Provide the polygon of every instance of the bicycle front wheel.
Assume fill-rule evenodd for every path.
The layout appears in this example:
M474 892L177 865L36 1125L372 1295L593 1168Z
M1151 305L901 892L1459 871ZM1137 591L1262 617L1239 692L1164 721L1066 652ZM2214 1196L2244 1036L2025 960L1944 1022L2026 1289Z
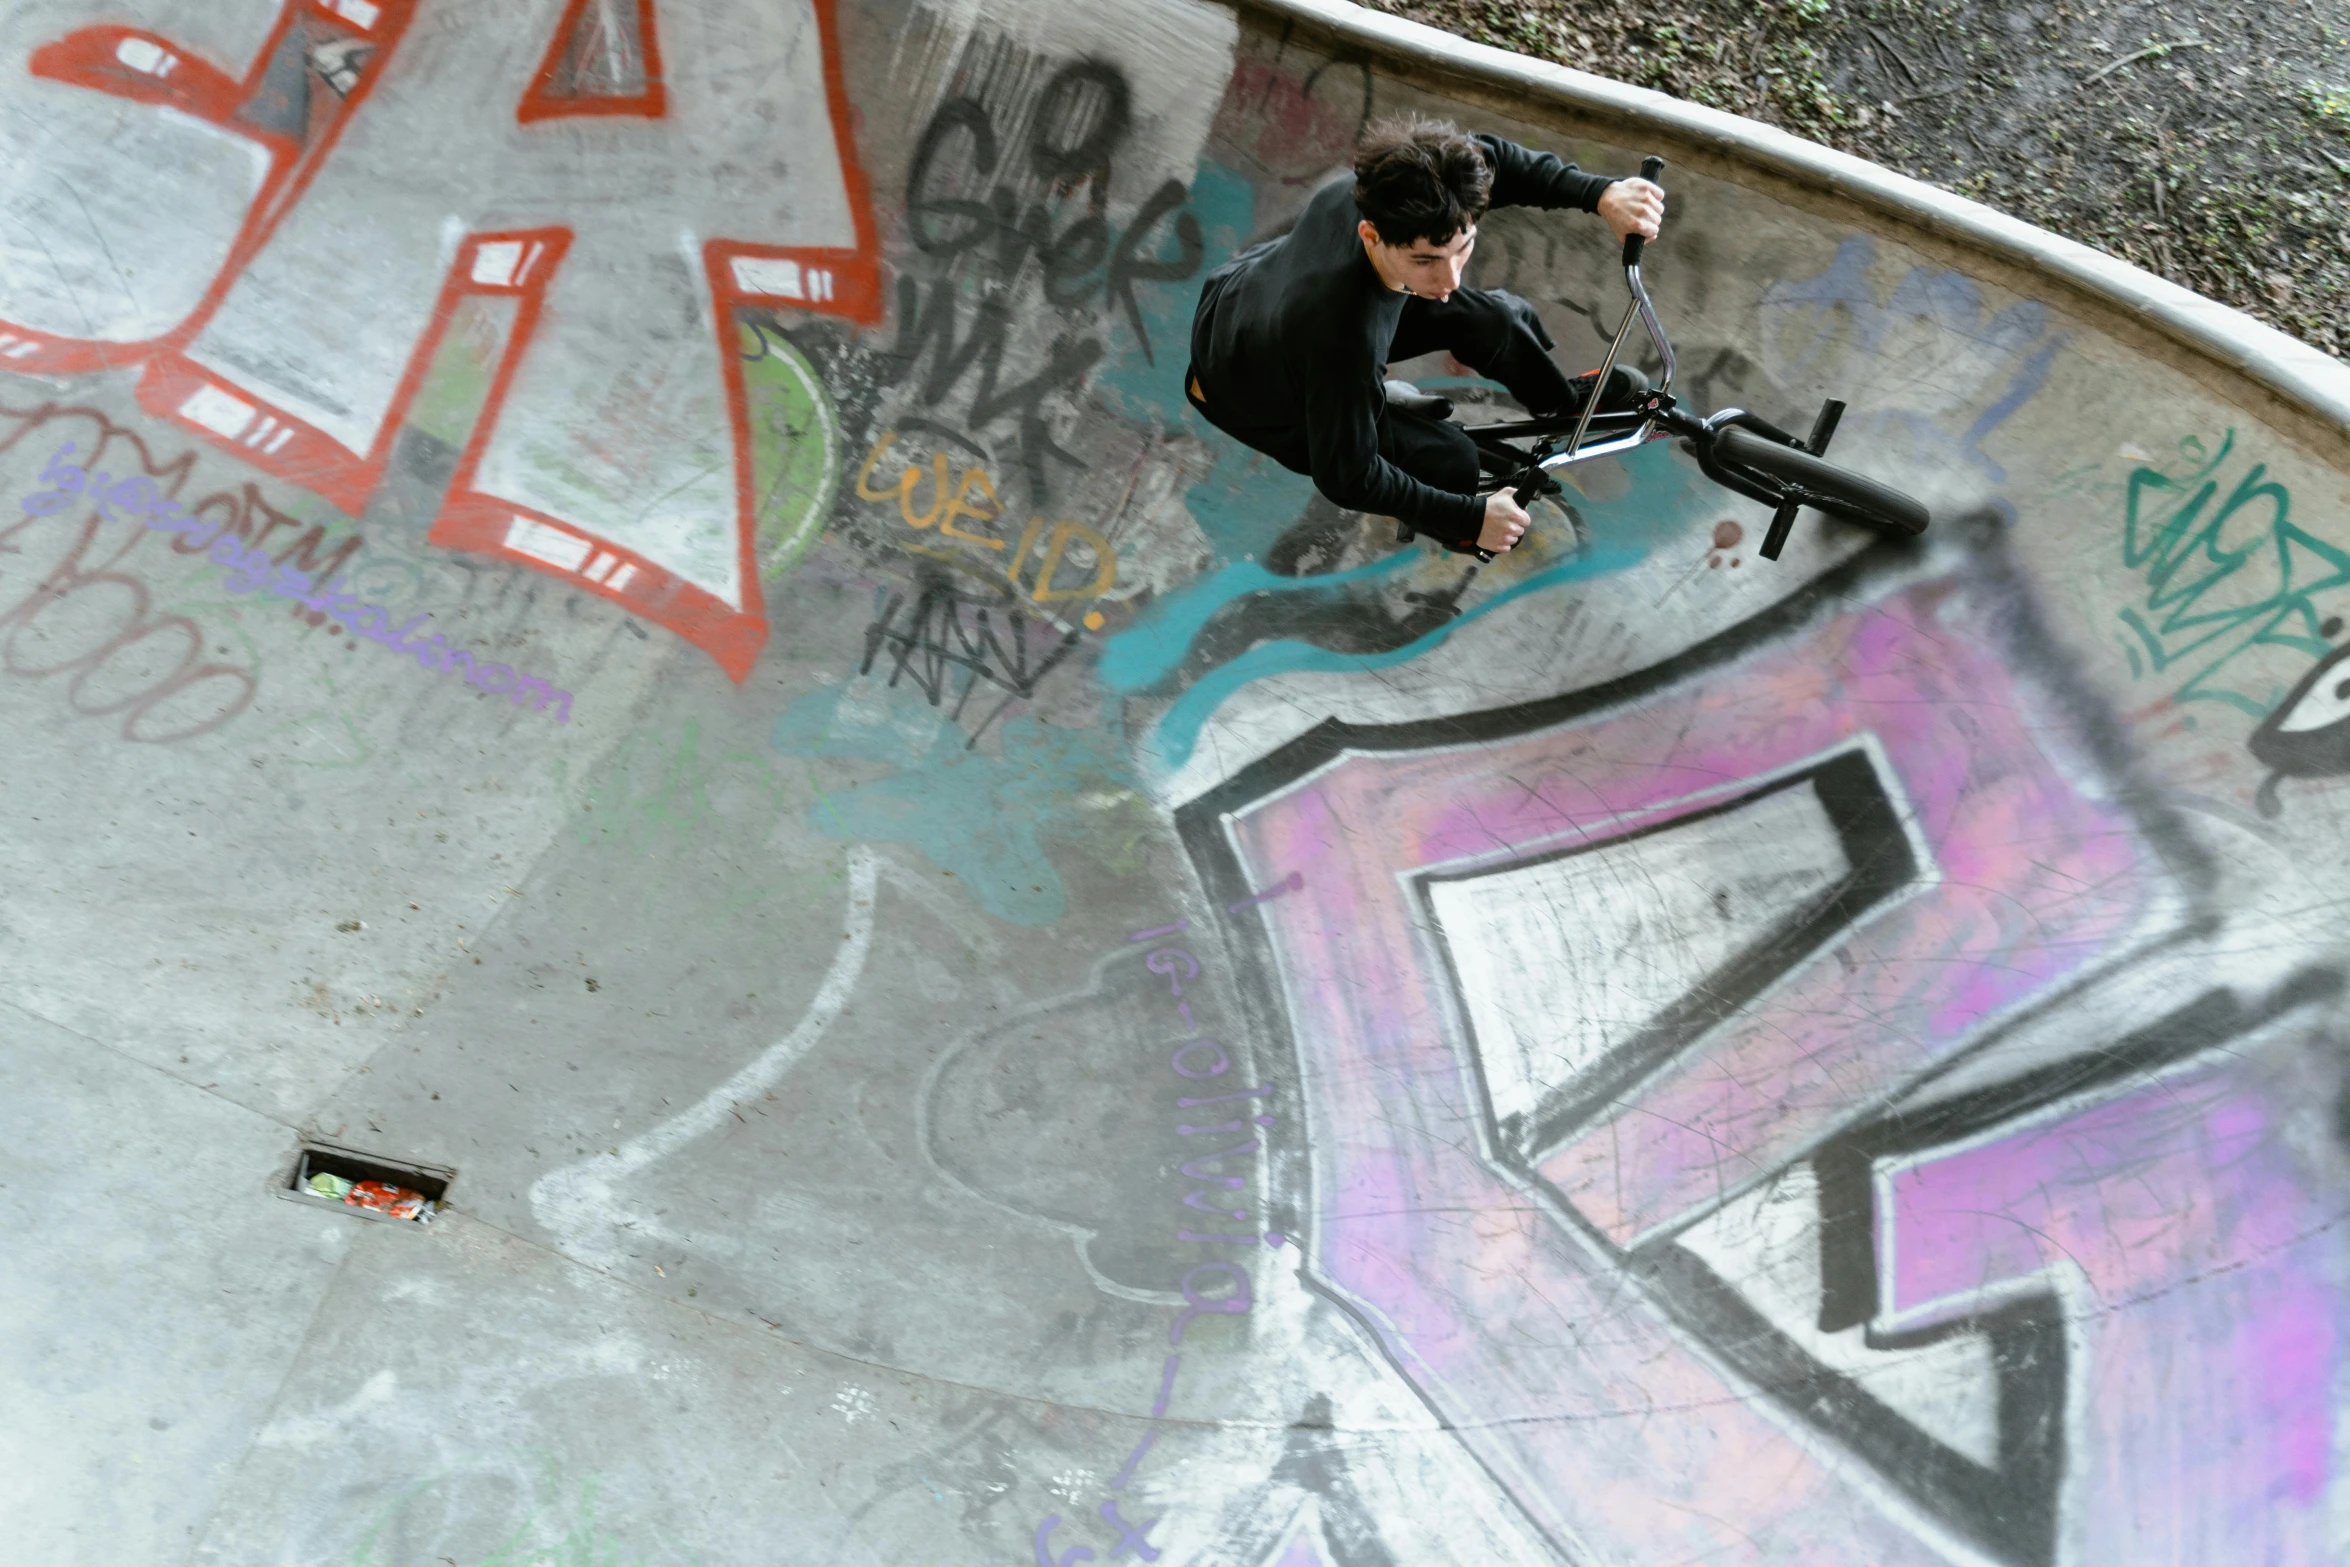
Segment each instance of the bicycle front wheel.
M1738 426L1728 426L1714 436L1717 459L1802 489L1820 510L1885 531L1913 535L1924 532L1931 516L1923 505L1906 494L1832 464L1801 449L1784 445Z

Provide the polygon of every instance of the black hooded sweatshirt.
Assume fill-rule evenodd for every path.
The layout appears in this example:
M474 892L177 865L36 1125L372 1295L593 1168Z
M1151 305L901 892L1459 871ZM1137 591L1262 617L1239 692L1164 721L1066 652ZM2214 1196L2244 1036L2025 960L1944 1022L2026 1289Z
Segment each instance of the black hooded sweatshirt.
M1482 522L1483 500L1425 485L1379 455L1377 438L1387 358L1407 296L1383 283L1363 248L1351 174L1322 185L1286 236L1245 249L1206 278L1192 331L1192 369L1211 419L1230 434L1312 479L1326 497L1341 508L1394 517L1436 538L1473 538ZM1475 135L1493 171L1490 205L1593 210L1611 179L1494 136Z

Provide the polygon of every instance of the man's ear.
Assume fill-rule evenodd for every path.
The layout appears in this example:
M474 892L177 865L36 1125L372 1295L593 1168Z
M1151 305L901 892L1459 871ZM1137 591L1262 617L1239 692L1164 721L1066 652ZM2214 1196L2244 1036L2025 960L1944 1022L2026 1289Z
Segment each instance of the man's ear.
M1383 242L1374 224L1369 219L1359 219L1358 224L1358 235L1367 244L1378 245Z

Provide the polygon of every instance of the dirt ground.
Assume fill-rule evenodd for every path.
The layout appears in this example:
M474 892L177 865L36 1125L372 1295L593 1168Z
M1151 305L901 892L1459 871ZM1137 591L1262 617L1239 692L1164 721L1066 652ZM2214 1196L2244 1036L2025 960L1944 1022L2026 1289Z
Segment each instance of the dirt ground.
M2350 357L2350 0L2237 0L2200 6L2133 0L2008 4L1963 0L1661 0L1649 5L1602 5L1593 0L1364 0L1375 7L1485 42L1753 117L1942 186L2096 247L2241 309L2341 357Z

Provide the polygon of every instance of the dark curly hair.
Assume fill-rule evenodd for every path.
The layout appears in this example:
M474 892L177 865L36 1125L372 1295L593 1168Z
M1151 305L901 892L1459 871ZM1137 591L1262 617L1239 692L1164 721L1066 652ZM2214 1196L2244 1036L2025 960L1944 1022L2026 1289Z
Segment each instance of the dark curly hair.
M1453 123L1410 115L1378 121L1363 134L1356 151L1354 201L1387 245L1408 245L1422 238L1441 246L1480 220L1489 203L1493 173L1480 146Z

